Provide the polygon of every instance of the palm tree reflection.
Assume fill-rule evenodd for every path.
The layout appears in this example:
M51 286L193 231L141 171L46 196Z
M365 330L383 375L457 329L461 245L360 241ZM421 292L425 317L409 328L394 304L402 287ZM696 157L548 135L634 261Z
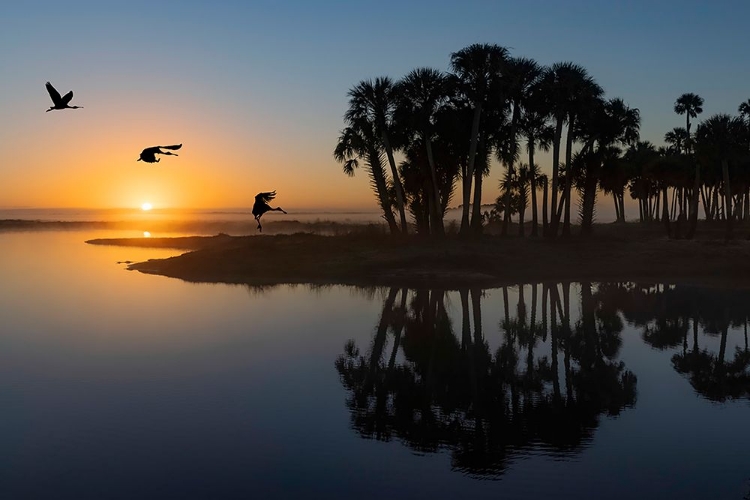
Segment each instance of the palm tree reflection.
M481 308L486 299L481 289L461 289L458 293L461 304L460 336L446 308L446 291L390 289L384 300L382 312L368 354L363 354L353 340L348 342L335 364L348 395L347 404L351 411L353 428L363 437L387 441L396 438L419 453L450 449L453 467L470 475L499 476L518 456L535 452L565 455L577 452L590 441L602 414L615 415L636 402L636 378L617 358L621 342L622 321L593 296L590 283L581 285L582 318L571 325L569 285L531 285L530 316L525 296L528 287L519 286L516 314L511 318L507 288L502 290L506 314L500 325L501 342L493 353L483 331ZM541 314L536 315L541 290Z
M643 340L656 349L678 349L671 359L674 369L687 377L695 391L713 401L750 397L750 351L748 347L747 332L750 292L735 291L707 290L684 286L670 286L659 284L612 284L598 287L599 300L612 310L621 310L626 320L641 329ZM727 359L727 347L730 328L742 328L744 332L744 342L737 342L732 359ZM719 348L713 352L706 347L701 348L701 338L719 338ZM699 326L703 335L699 335Z

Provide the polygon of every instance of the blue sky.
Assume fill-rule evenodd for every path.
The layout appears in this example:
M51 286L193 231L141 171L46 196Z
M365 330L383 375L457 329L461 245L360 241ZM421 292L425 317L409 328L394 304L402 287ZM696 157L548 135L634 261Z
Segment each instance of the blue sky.
M673 113L673 101L683 92L699 93L705 100L703 119L717 112L735 113L739 104L750 97L749 29L750 1L712 2L667 0L659 2L631 1L410 1L349 2L339 1L175 2L18 2L4 5L0 24L0 69L3 85L0 106L0 206L79 205L76 200L44 195L53 186L75 192L66 182L97 177L95 168L129 172L130 178L111 180L129 188L108 191L106 176L93 189L103 192L91 205L135 203L139 196L164 197L163 204L241 206L260 190L271 188L294 196L285 205L375 207L364 173L346 179L331 154L341 127L348 89L362 79L387 75L397 79L415 67L430 66L447 71L450 53L474 42L495 43L510 48L512 55L531 57L544 64L570 60L586 67L611 97L620 97L642 112L642 138L661 144L664 133L685 121ZM132 164L134 150L162 142L186 142L179 166L184 167L183 192L204 184L221 197L166 195L169 173L157 178ZM42 85L49 79L63 92L73 88L82 110L44 113L49 101ZM495 198L500 169L496 167L487 183L486 203ZM87 164L86 152L96 152L97 164ZM72 155L81 159L80 165L65 163ZM63 173L56 166L59 161L67 166Z

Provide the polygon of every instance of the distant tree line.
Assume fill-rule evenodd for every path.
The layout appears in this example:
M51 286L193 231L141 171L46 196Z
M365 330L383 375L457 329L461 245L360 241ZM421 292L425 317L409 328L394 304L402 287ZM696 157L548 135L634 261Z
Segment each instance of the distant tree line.
M502 224L502 234L508 234L512 215L518 215L520 235L524 235L526 208L531 206L531 236L570 237L573 195L577 194L578 218L583 236L592 232L598 193L612 196L617 222L624 222L625 191L638 202L640 222L662 222L670 237L694 237L700 203L708 220L726 220L726 238L732 238L732 221L750 217L750 99L739 106L739 118L719 113L702 122L691 136L691 121L702 112L703 98L691 93L680 95L675 104L675 112L686 117L686 127L673 129L664 136L668 147L659 148L639 139L640 113L619 98L604 98L604 91L582 66L566 61L545 67L528 58L511 56L506 48L491 44L473 44L450 55L450 72L418 67L396 82L386 76L359 82L348 91L349 106L344 116L344 126L333 153L347 175L353 175L360 165L364 166L391 234L407 234L411 223L419 234L442 236L446 233L444 216L457 190L462 211L459 233L464 236L481 234L485 222L490 218ZM481 212L482 189L493 157L506 167L493 211ZM543 174L535 160L535 152L552 149L551 177Z

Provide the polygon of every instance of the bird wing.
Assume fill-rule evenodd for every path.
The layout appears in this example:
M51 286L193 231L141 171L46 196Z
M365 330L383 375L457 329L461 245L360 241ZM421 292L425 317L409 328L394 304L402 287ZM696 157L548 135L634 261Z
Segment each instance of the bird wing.
M273 199L275 198L276 194L275 190L271 192L264 192L258 193L255 197L256 202L260 202L261 201L267 203Z
M46 88L54 104L56 105L61 102L62 99L58 91L54 88L50 82L46 82ZM72 93L71 96L72 98Z
M163 146L158 146L158 148L173 150L179 150L182 146L182 144L177 144L179 145Z
M152 147L146 148L144 149L141 154L154 154L158 152L159 148L159 146L154 146L156 147Z
M70 91L62 97L62 102L65 104L67 104L72 100L73 96L73 92L71 91Z

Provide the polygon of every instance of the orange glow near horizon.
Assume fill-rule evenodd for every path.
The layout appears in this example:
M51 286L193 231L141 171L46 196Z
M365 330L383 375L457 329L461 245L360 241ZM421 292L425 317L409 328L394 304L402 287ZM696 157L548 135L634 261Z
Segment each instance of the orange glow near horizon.
M316 208L377 208L365 170L359 171L354 179L345 176L331 154L336 137L301 138L290 146L279 127L251 121L252 115L231 108L211 107L213 103L183 106L195 98L188 88L177 95L156 94L150 99L126 93L113 103L106 102L106 94L97 96L98 89L83 89L75 92L86 96L85 109L49 112L25 109L7 118L15 125L13 130L1 134L5 170L0 183L0 208L90 208L99 209L140 207L147 202L158 209L251 207L258 192L277 190L277 205ZM146 146L183 143L176 156L161 156L158 164L137 161L140 151Z

